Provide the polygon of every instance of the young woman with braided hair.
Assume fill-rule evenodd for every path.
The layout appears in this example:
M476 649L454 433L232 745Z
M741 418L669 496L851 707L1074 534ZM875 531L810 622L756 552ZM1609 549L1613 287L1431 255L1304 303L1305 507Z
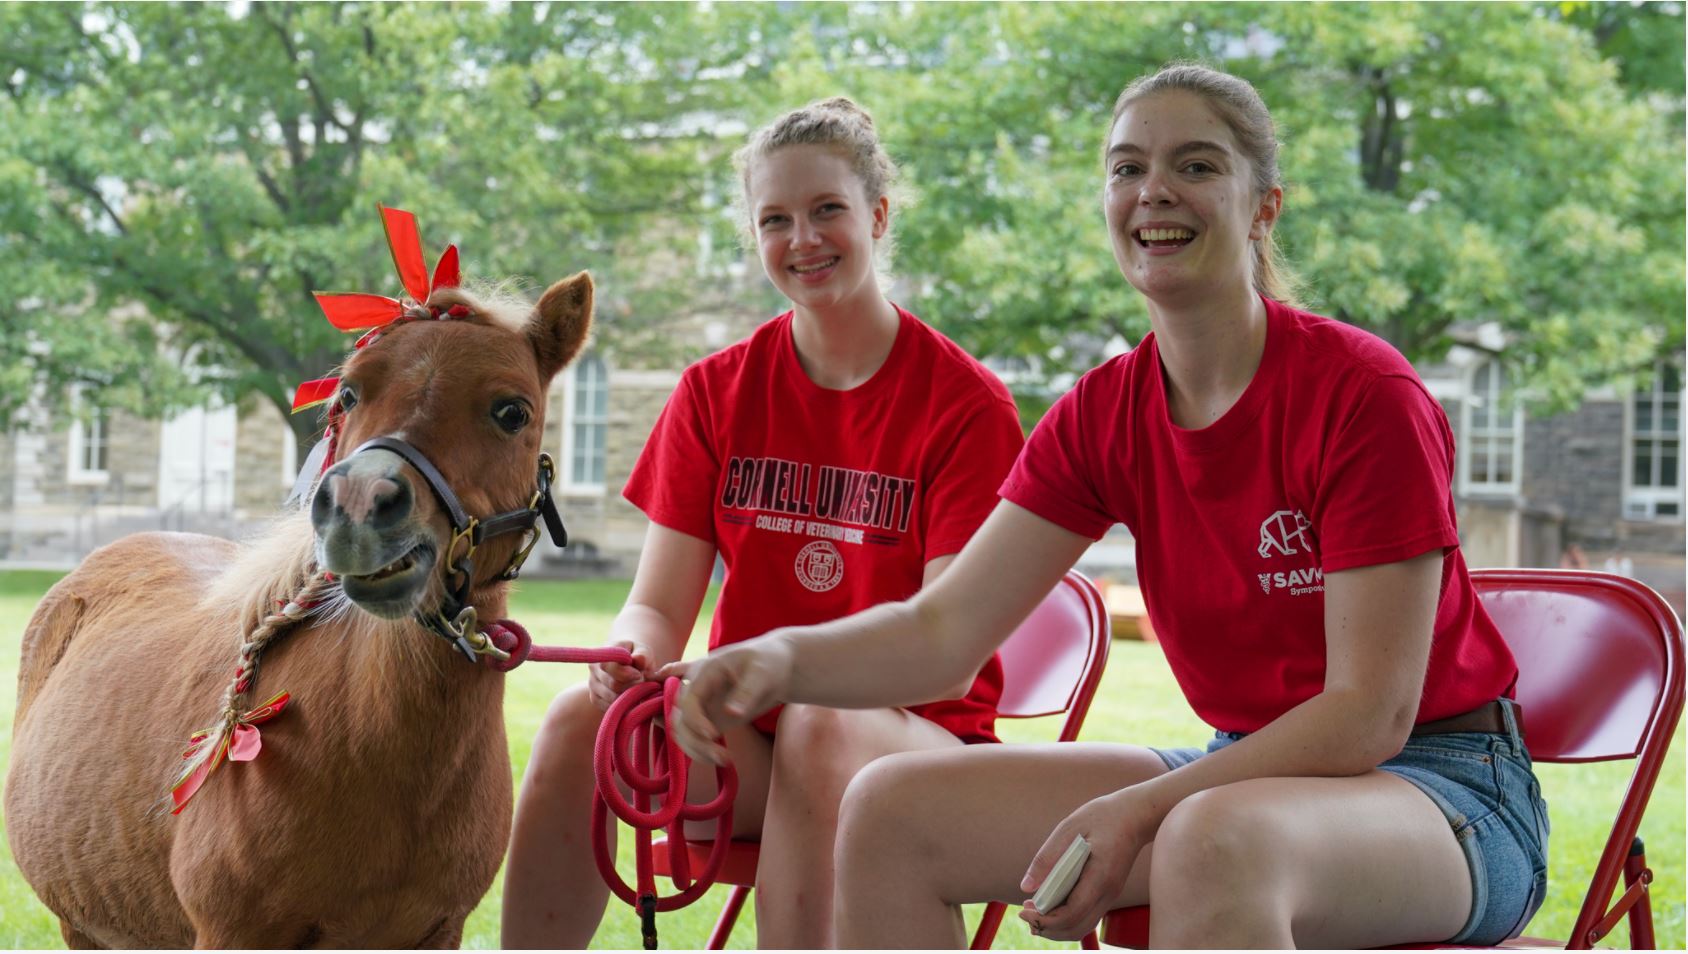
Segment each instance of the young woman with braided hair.
M777 702L880 707L929 693L978 665L1110 524L1125 523L1137 539L1138 573L1160 643L1188 700L1218 734L1203 750L1096 744L983 747L888 756L858 774L845 798L838 848L837 931L846 948L959 946L961 902L1029 898L1078 834L1092 845L1088 863L1062 905L1020 913L1043 936L1076 940L1112 908L1153 902L1150 942L1156 947L1365 947L1414 942L1494 943L1517 933L1544 898L1546 817L1511 696L1517 666L1475 596L1458 542L1450 485L1455 447L1445 415L1401 355L1372 335L1292 307L1270 244L1282 203L1271 115L1247 81L1195 65L1174 65L1129 85L1118 100L1104 146L1102 205L1119 271L1147 300L1152 332L1135 350L1092 371L1043 418L1001 490L1002 501L945 575L912 598L826 625L782 629L670 670L690 677L672 732L689 753L716 761L732 756L710 740Z
M1005 386L961 349L884 297L874 268L875 250L888 242L894 169L866 112L841 97L794 110L755 134L739 155L747 223L768 278L794 305L743 341L689 367L671 396L623 492L651 521L631 594L612 628L611 643L633 650L637 667L593 666L589 684L560 694L540 730L519 798L505 883L504 947L583 947L595 932L607 894L591 856L592 751L602 714L617 695L681 656L719 553L727 568L709 639L712 650L778 626L821 622L911 595L937 577L992 509L995 491L1023 443L1017 415ZM830 946L834 828L841 794L857 770L881 755L992 740L1001 669L989 652L965 677L892 707L844 710L798 705L767 713L726 733L740 781L733 814L736 834L762 840L756 897L758 941L765 947L809 948ZM696 771L692 803L713 795L713 773Z

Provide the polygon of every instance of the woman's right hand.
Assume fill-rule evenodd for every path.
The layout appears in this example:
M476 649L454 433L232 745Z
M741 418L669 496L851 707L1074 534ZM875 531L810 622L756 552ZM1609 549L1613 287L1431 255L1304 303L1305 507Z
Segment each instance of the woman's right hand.
M632 666L612 662L595 664L589 667L589 693L594 704L601 712L606 712L617 697L631 687L647 680L651 674L648 668L651 656L649 650L628 640L615 640L605 644L610 647L627 649L632 655Z
M668 728L670 736L691 758L720 766L729 763L728 751L720 741L725 730L748 722L788 698L793 662L790 644L773 633L721 648L693 661L672 663L659 670L656 677L681 676L685 681Z

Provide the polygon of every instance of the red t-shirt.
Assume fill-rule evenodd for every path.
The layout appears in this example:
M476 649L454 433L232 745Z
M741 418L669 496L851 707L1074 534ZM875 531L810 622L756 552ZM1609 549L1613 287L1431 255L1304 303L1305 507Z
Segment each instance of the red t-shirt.
M662 413L622 493L657 524L714 543L727 567L710 634L710 649L784 627L830 621L888 601L906 600L920 589L927 561L958 552L996 504L995 491L1024 443L1014 404L1004 384L963 350L901 308L900 325L891 353L871 379L847 391L822 389L801 369L793 344L791 312L766 323L745 340L688 367ZM966 741L991 740L1002 683L1001 664L993 655L965 698L909 707ZM756 723L771 732L774 712Z
M1324 573L1409 559L1437 548L1445 552L1441 595L1417 723L1453 716L1512 691L1517 666L1496 627L1478 603L1459 546L1452 493L1454 442L1445 414L1400 353L1370 333L1267 300L1268 333L1260 366L1237 403L1209 427L1189 431L1170 422L1155 337L1088 373L1042 419L1001 491L1003 497L1075 533L1098 539L1114 522L1124 523L1136 537L1137 571L1152 624L1185 696L1201 719L1221 731L1252 732L1322 690L1325 676Z

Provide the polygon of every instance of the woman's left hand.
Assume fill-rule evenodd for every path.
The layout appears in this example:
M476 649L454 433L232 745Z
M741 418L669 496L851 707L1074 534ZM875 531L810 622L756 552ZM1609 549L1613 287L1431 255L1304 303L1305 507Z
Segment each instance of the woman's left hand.
M1153 810L1128 788L1085 803L1057 825L1033 859L1020 888L1034 893L1076 836L1083 835L1090 844L1090 853L1080 876L1064 902L1046 914L1039 914L1028 899L1019 914L1037 936L1066 941L1078 941L1097 926L1121 891L1134 863L1153 837L1158 821Z

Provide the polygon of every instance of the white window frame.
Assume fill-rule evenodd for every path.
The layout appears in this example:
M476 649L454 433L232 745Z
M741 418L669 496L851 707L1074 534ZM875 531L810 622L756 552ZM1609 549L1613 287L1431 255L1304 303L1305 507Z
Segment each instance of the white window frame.
M1677 427L1675 436L1677 444L1675 487L1637 486L1634 464L1636 442L1643 437L1637 432L1635 408L1638 399L1649 398L1652 405L1652 417L1655 422L1660 419L1662 399L1665 395L1662 386L1667 365L1661 363L1655 370L1651 387L1647 394L1633 393L1624 397L1623 488L1623 518L1628 519L1680 523L1684 521L1684 475L1683 449L1684 439L1682 370L1677 368ZM1658 470L1658 443L1670 437L1665 431L1648 431L1647 439L1655 442L1654 471ZM1660 503L1675 504L1676 514L1658 514Z
M103 407L92 407L87 423L79 413L72 419L67 438L67 482L73 485L104 485L110 480L110 411ZM90 468L85 465L91 440L102 446L102 467ZM73 395L73 406L82 411L84 403L79 392Z
M601 355L590 353L581 356L566 369L564 377L564 398L562 424L559 483L563 493L570 496L602 496L605 492L605 483L602 477L597 481L576 481L575 476L576 424L581 422L577 413L577 388L579 380L579 370L590 363L600 370L603 399L603 418L584 423L594 423L603 429L604 445L601 449L604 469L607 474L608 407L610 368Z
M1497 425L1494 410L1500 407L1505 393L1506 367L1495 358L1485 358L1467 369L1465 379L1465 397L1460 403L1461 413L1460 429L1462 458L1459 465L1459 486L1463 495L1497 495L1518 493L1521 485L1521 472L1524 459L1524 414L1520 400L1512 400L1510 424ZM1494 471L1494 443L1501 438L1510 438L1512 450L1511 476L1510 481L1474 480L1471 469L1479 441L1489 442L1490 474ZM1489 425L1480 429L1473 423L1474 409L1481 405L1490 406ZM1479 393L1479 376L1486 369L1492 369L1486 393ZM1495 384L1497 373L1500 380Z

